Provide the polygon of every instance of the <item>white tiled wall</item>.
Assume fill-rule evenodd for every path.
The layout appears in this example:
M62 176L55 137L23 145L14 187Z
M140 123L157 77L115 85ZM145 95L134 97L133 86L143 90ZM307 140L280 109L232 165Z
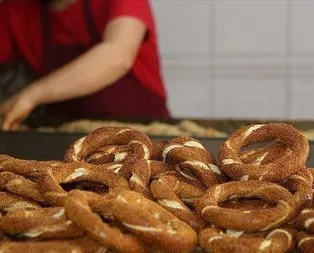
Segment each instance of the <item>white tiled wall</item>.
M155 12L158 19L158 25L160 32L161 51L165 54L183 54L181 53L196 55L209 53L209 49L210 37L208 32L209 30L209 21L210 15L209 11L210 1L186 0L154 0Z
M244 0L230 0L228 1L216 1L215 6L215 13L216 17L215 24L216 36L215 34L216 44L216 49L217 55L226 55L261 52L266 52L285 53L286 49L286 37L285 33L286 17L286 1L270 0L252 1Z
M314 0L152 0L157 19L165 79L169 94L169 105L174 115L178 117L237 118L273 118L314 119Z
M292 49L296 51L303 52L308 52L306 51L314 52L314 11L314 0L296 0L292 2L292 11L293 9L292 18Z

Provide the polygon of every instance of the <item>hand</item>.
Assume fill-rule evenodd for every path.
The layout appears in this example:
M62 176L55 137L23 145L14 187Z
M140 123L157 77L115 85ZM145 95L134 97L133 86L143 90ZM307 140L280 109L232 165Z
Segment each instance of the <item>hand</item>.
M21 92L17 94L0 105L0 118L2 117L3 118L2 123L2 127L1 125L2 130L16 130L20 127L21 122L25 120L36 106L36 102L35 101L30 94L26 91L21 91Z

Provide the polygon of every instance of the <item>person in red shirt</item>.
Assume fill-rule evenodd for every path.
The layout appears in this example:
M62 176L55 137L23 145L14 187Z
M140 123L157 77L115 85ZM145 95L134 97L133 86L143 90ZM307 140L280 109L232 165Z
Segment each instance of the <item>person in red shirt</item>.
M42 77L28 85L17 94L0 104L0 114L4 117L3 130L14 130L38 105L49 104L49 113L57 115L61 114L82 117L147 117L166 118L170 116L166 104L166 92L163 84L155 24L149 0L11 0L0 0L0 63L7 61L15 57L21 57Z

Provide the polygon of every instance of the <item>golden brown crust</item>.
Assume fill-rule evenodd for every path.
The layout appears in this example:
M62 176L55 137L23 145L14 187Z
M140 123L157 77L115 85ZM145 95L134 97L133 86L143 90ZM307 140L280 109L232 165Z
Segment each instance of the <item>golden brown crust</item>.
M119 145L128 145L131 152L129 159L137 159L142 158L149 159L151 155L152 143L150 139L144 134L138 131L129 128L119 127L110 127L106 128L100 128L92 132L86 136L79 139L70 146L67 150L63 159L67 162L84 162L87 157L96 152L100 149L106 146Z
M7 213L0 221L0 230L1 230L8 235L17 237L21 239L34 239L38 240L49 239L61 239L81 237L83 234L81 230L76 226L74 225L72 221L67 219L64 208L46 208L31 210L25 210L21 209L13 210Z
M208 226L207 222L199 215L190 209L196 199L200 198L204 194L204 190L198 186L187 183L181 180L175 176L166 175L158 178L158 180L155 180L151 183L150 188L153 197L155 201L173 214L178 218L193 227L194 230L198 232L207 226Z
M69 242L63 241L48 241L46 242L5 242L1 244L0 245L0 251L3 253L17 253L26 252L39 253L50 252L59 253L83 253L80 248L79 246L70 244Z
M124 191L114 200L113 211L114 215L122 224L127 230L141 238L148 243L171 252L189 252L197 245L197 234L189 225L182 221L159 205L145 198L141 195L135 192L129 191Z
M40 203L44 203L44 200L38 188L38 184L22 176L15 174L14 173L5 171L5 172L0 173L0 190L4 190L8 192L13 193L18 195Z
M197 211L208 221L218 226L228 229L241 230L249 232L264 231L277 227L290 220L295 210L290 201L294 196L284 188L274 183L252 180L250 181L238 181L230 182L210 187L205 195L197 202ZM267 209L246 211L223 208L218 204L231 198L259 198L271 203L276 202L276 206Z
M222 170L230 177L235 180L238 180L244 177L251 180L260 180L276 182L282 180L292 174L303 168L306 162L309 152L309 145L305 137L291 125L280 123L273 123L271 124L246 126L234 132L231 136L219 149L219 160ZM240 149L249 145L273 140L277 140L285 144L291 151L273 162L261 165L245 164L241 161Z
M225 233L221 230L216 228L209 228L202 231L199 236L200 245L208 252L219 253L257 252L270 253L276 253L291 252L295 245L294 236L295 231L287 229L280 228L269 231L265 237L262 237L254 234L247 236L240 231L230 231L230 230Z
M97 202L102 201L99 195L93 193L89 193L75 190L72 190L68 195L65 202L65 207L66 215L92 239L109 249L115 250L119 252L136 252L140 253L145 251L143 243L131 235L123 234L118 228L112 227L102 221L98 215L92 211L91 206ZM81 212L77 212L78 209Z
M218 166L216 166L214 157L204 148L200 142L192 138L188 137L181 137L171 140L164 148L162 153L162 157L164 162L170 164L177 165L177 171L186 178L192 182L201 184L206 187L219 183L223 180L223 176Z
M298 249L303 253L311 253L313 252L314 244L314 237L313 233L312 235L305 232L299 232L296 237L297 241Z
M0 192L0 211L7 212L11 210L20 209L29 210L41 208L41 205L34 201L33 201L21 196L7 192Z
M74 162L72 163L68 163L57 166L50 170L40 176L38 183L41 192L45 200L49 205L54 206L63 206L67 193L60 185L60 184L76 182L90 182L97 183L108 186L109 190L108 195L112 194L114 196L119 193L120 189L128 189L129 185L128 181L110 169L110 167L98 166L85 163Z
M196 247L198 232L200 245L209 252L291 252L293 245L293 227L313 233L314 218L308 208L313 208L313 174L304 166L307 155L307 145L296 130L284 124L270 124L266 126L255 125L240 129L240 135L235 133L224 145L228 147L240 162L236 162L228 157L224 161L224 169L236 177L227 178L223 171L216 165L214 157L206 151L199 141L189 137L177 138L172 140L152 143L147 136L137 131L123 127L101 128L76 141L69 148L65 156L65 161L50 161L46 162L22 160L0 154L0 228L0 251L7 252L47 252L55 248L57 252L138 252L167 253L202 252L201 246ZM299 240L301 250L310 252L312 234L301 234ZM275 140L263 148L242 151L240 147L265 140ZM251 174L243 174L238 164L249 167L248 173L262 173L261 180L252 180ZM287 170L282 172L284 164ZM265 182L269 180L277 183Z

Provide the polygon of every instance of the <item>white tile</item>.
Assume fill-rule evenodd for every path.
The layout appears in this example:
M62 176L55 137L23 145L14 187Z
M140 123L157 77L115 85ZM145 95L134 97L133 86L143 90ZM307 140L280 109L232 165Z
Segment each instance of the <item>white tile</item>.
M221 78L240 78L263 79L272 79L283 78L287 76L287 61L285 57L271 58L254 58L230 58L226 57L216 59L215 64L215 69L216 77Z
M167 68L166 66L165 71L165 79L169 96L169 106L173 116L178 117L198 117L207 118L211 116L209 93L210 95L210 89L209 70L203 66L203 68L197 67L175 67Z
M210 11L210 1L184 0L154 0L153 4L157 21L157 25L159 33L159 40L162 54L209 54L209 45L210 41L209 37L210 29L209 15Z
M298 0L296 1L292 1L292 47L294 51L314 51L314 28L313 30L314 24L314 0L308 0L306 1L302 0Z
M300 78L305 78L314 77L314 56L312 57L305 57L293 58L292 63L291 61L292 73L293 78L297 79Z
M306 78L307 77L301 78L294 78L292 81L292 111L291 115L293 119L303 119L314 120L314 85L314 76Z
M288 1L282 0L255 0L232 0L226 1L216 0L216 48L218 55L246 53L250 54L251 53L258 54L262 57L265 57L265 53L271 56L274 53L279 55L285 53L286 49L286 14Z
M280 119L286 117L286 102L285 95L286 85L284 80L276 79L263 80L255 79L218 79L215 81L216 97L215 117L222 118L231 118L270 119Z

